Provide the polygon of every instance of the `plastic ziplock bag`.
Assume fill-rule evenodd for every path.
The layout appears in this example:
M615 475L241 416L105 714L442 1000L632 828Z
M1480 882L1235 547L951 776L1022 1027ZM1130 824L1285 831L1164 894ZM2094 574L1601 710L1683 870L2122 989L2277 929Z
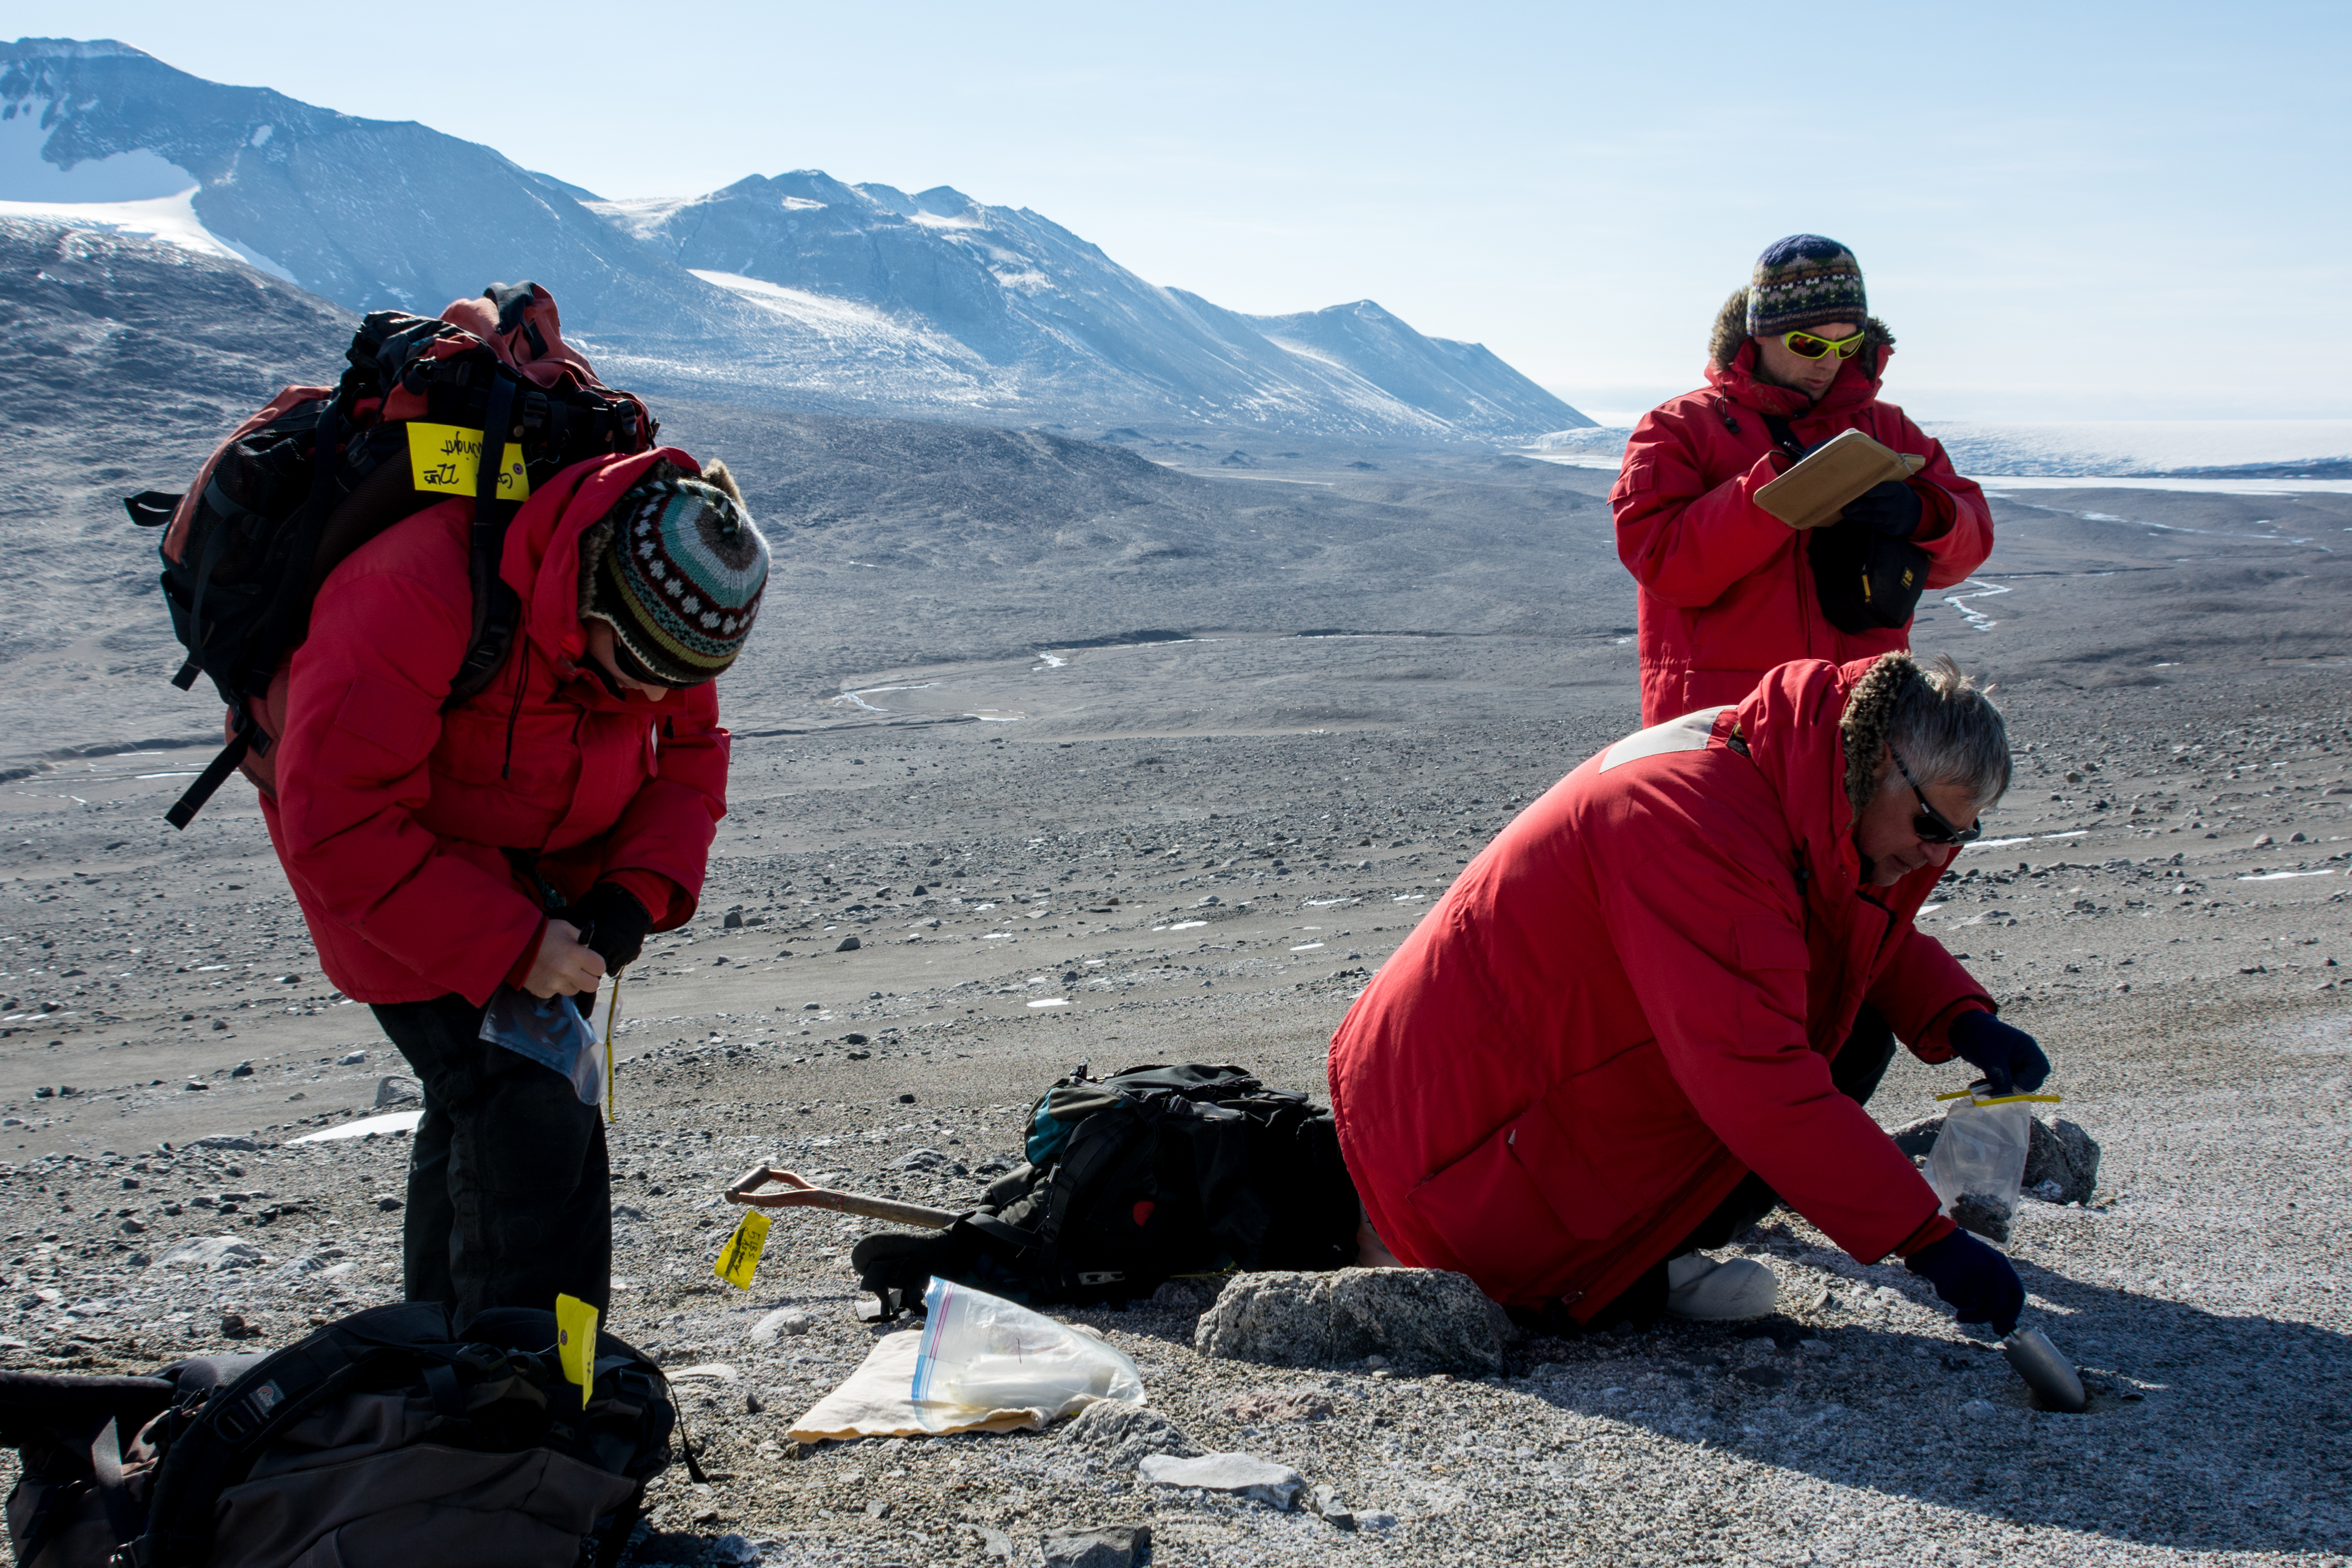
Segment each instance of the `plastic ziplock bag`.
M928 1431L949 1431L967 1426L975 1413L1019 1409L1037 1410L1046 1422L1099 1399L1117 1399L1140 1404L1146 1396L1139 1371L1130 1358L1107 1343L1013 1302L934 1277L925 1293L926 1318L910 1388L918 1417Z
M604 1053L592 1025L569 995L541 998L502 985L494 994L484 1013L478 1038L537 1061L570 1080L581 1103L595 1107L604 1096L605 1065Z
M1942 1208L1962 1227L1997 1244L2007 1244L2020 1196L2030 1145L2032 1103L2061 1103L2061 1096L2051 1094L1988 1095L1986 1082L1979 1081L1966 1091L1938 1098L1949 1103L1943 1124L1927 1156L1925 1174L1942 1203Z

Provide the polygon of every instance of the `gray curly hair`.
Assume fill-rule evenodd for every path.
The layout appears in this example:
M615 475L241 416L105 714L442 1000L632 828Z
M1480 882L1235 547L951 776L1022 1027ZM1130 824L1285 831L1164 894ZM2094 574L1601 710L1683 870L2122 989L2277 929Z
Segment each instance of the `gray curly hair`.
M1906 652L1883 654L1854 686L1839 724L1846 755L1845 789L1857 816L1878 790L1906 788L1900 770L1889 767L1883 784L1878 778L1883 748L1893 747L1920 783L1963 787L1978 812L1988 809L2003 796L2011 780L2011 761L2002 716L1949 655L1939 655L1923 670Z

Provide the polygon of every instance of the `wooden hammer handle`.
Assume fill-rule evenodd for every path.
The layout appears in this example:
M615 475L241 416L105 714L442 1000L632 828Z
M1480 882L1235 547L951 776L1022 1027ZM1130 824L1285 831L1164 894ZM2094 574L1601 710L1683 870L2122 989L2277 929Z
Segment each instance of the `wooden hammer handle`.
M728 1187L724 1195L730 1203L763 1207L808 1207L934 1229L946 1229L960 1217L950 1211L882 1197L834 1190L814 1186L794 1173L762 1165L752 1167ZM783 1191L763 1192L756 1190L772 1181L783 1184Z

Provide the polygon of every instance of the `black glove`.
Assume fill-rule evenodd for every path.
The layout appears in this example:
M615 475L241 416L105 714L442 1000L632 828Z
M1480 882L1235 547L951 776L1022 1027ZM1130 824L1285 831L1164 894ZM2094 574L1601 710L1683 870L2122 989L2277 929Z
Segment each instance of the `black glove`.
M603 957L608 974L616 973L638 958L653 922L650 914L634 895L615 883L600 881L578 900L566 906L557 915L583 931L581 941Z
M1881 534L1895 538L1907 538L1915 532L1922 518L1923 505L1916 492L1902 480L1887 480L1872 487L1843 507L1842 516Z
M1989 1012L1971 1009L1952 1019L1947 1034L1957 1053L1982 1071L1993 1096L2038 1091L2050 1072L2050 1062L2032 1037L2003 1022Z
M1905 1262L1908 1270L1927 1280L1964 1323L1989 1322L2003 1336L2014 1331L2026 1297L2021 1281L2007 1257L1965 1230L1958 1230L1918 1250Z

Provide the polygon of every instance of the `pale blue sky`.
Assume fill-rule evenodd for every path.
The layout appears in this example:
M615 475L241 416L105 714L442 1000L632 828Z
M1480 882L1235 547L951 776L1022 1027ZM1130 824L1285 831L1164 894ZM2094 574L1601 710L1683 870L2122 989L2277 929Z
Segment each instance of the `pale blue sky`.
M527 4L299 7L230 0L8 0L0 33L121 38L188 71L373 117L418 120L609 195L685 194L796 167L1038 210L1148 278L1257 314L1373 298L1429 333L1477 340L1582 406L1628 410L1696 383L1712 313L1767 241L1800 229L1831 234L1858 252L1876 309L1901 339L1888 392L1923 419L2349 417L2352 5L2335 4L1581 6L1573 5L1069 5Z

